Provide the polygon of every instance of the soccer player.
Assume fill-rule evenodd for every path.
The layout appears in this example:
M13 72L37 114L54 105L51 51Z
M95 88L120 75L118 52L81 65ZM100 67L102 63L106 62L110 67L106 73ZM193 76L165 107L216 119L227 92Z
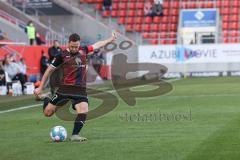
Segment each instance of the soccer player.
M68 48L54 58L50 65L47 69L42 78L40 86L34 91L37 96L41 93L48 78L54 71L58 67L62 67L63 71L63 78L61 84L55 94L51 99L47 97L44 99L43 110L44 115L48 117L52 116L63 101L71 100L73 108L77 111L77 116L74 123L74 127L72 132L71 141L86 141L87 139L83 137L79 136L79 134L85 123L88 111L88 100L86 90L86 75L87 55L95 50L100 48L116 40L117 34L114 30L111 37L106 40L100 41L94 44L89 46L85 46L81 47L80 44L80 36L77 34L73 34L69 37L69 41Z

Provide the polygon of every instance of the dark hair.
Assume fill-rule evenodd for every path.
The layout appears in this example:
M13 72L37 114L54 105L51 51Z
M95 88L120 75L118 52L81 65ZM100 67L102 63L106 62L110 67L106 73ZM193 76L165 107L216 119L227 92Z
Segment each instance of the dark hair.
M74 33L75 34L70 35L69 40L70 43L71 41L74 42L80 41L80 36L78 34Z
M30 21L27 23L29 25L34 22Z
M26 60L24 59L26 58L21 57L23 58L20 58L20 60L21 62Z

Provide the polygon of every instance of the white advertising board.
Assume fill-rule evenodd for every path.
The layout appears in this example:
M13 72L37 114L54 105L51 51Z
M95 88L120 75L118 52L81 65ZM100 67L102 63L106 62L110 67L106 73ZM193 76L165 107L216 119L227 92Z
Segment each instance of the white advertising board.
M139 46L138 56L139 60L139 63L148 63L169 64L180 63L195 64L200 63L198 64L209 63L239 63L240 61L240 44L217 44L213 45L213 44L209 45L203 44L205 45L169 45L147 46Z

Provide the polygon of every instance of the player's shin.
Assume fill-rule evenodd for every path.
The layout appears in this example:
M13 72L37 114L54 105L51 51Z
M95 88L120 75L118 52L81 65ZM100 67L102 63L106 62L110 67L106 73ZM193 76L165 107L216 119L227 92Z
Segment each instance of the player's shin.
M83 127L85 123L87 117L87 113L79 113L76 118L74 123L74 127L73 130L72 135L78 135Z

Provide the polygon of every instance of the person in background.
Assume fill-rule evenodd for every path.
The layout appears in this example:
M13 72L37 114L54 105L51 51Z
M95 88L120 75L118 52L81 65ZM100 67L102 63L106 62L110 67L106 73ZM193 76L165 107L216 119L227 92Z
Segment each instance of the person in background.
M62 49L58 46L61 46L59 45L59 41L58 40L54 40L54 43L52 47L51 48L50 47L48 51L49 59L49 63L53 62L52 61L56 56L57 55L62 53Z
M34 45L36 40L36 29L32 21L29 21L29 22L25 30L25 31L27 34L29 40L29 44L32 45Z
M49 59L49 64L51 64L53 60L56 56L58 56L62 54L62 49L58 46L60 46L59 43L59 41L58 40L54 40L54 43L52 47L51 48L50 47L48 51ZM50 78L50 82L49 84L51 93L53 96L55 91L53 86L55 85L51 82L53 82L57 81L59 77L58 75L60 71L58 70L56 70L52 75ZM52 80L53 79L55 80Z
M92 63L93 67L98 74L100 75L101 67L104 63L104 60L103 55L101 51L101 49L94 51L93 55L91 55L92 59Z
M5 72L2 65L2 62L0 62L0 86L2 86L6 85L6 77Z
M151 15L152 17L157 16L163 16L163 7L161 1L157 0L154 0L154 3L152 9L152 14Z
M49 65L49 62L45 52L42 50L41 54L42 54L40 61L40 69L41 77L42 77Z
M20 71L24 76L25 80L26 83L27 80L27 67L25 61L25 59L24 58L20 58L19 62L18 63Z
M36 32L36 44L38 45L42 45L46 43L42 40L42 39L39 32Z
M153 7L151 3L152 2L146 2L144 5L144 15L147 16L151 16L152 14L152 7Z
M0 29L0 40L4 39L4 36L2 31Z
M103 11L108 10L110 10L111 12L112 8L112 0L103 0L103 4L102 9Z
M21 73L21 70L18 64L14 62L11 62L11 58L10 60L9 57L6 57L3 64L3 68L7 73L10 79L14 81L15 80L19 80L22 86L22 91L24 91L24 85L26 81L25 82L25 78L24 74Z

